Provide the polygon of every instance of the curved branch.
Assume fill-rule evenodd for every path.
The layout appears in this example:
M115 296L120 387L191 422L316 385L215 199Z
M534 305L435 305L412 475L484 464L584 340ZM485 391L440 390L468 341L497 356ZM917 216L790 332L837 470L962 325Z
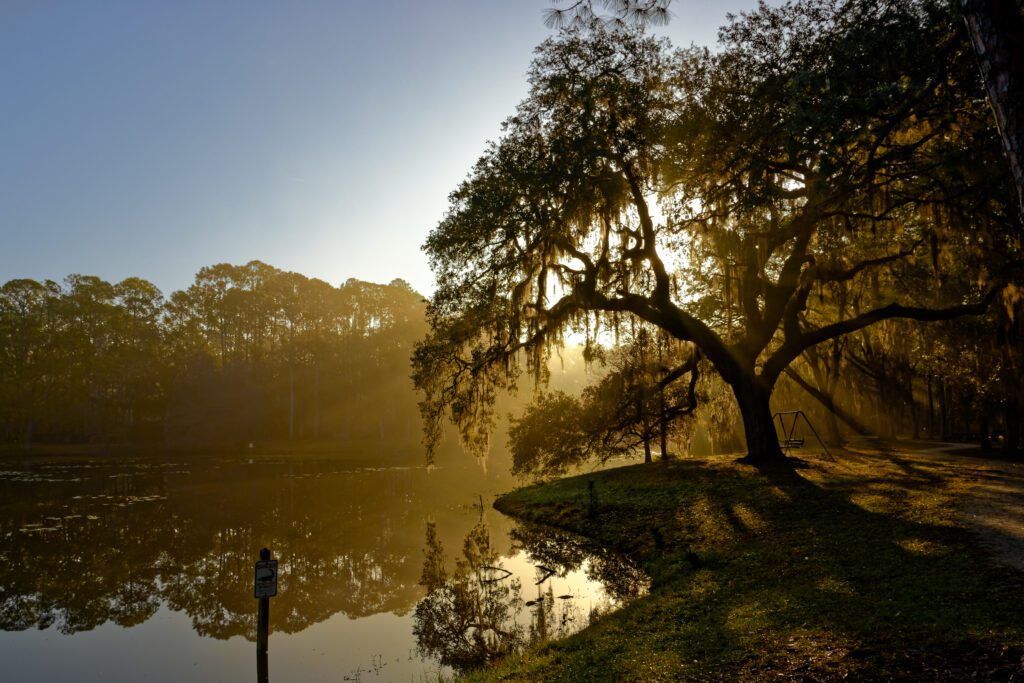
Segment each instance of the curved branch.
M845 270L832 270L825 268L819 269L819 282L839 282L848 281L867 268L883 265L906 257L914 253L919 246L924 242L922 238L906 249L902 249L897 253L863 261Z
M632 313L638 317L661 328L679 340L694 342L727 382L734 382L742 373L740 362L734 353L716 333L705 323L671 303L661 306L655 306L648 298L634 294L624 294L619 298L611 299L600 293L594 293L589 302L594 309L609 312L619 311Z
M806 332L791 338L787 336L785 343L766 361L761 376L771 383L775 381L784 369L806 349L834 338L862 329L880 321L897 318L902 318L926 322L950 320L967 315L979 315L985 312L997 294L1003 291L1005 285L1000 284L991 288L979 301L943 308L916 307L893 303L864 313L857 316Z
M664 264L657 251L655 230L646 200L643 194L641 185L629 163L622 160L623 172L627 179L634 202L639 214L643 239L643 253L650 262L655 275L655 283L654 298L660 304L667 303L669 299L670 287L670 279Z

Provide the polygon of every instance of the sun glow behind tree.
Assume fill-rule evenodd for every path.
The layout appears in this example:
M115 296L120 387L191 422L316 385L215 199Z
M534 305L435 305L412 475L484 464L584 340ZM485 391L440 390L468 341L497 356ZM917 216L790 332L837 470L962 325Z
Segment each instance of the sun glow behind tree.
M542 46L530 72L531 92L451 200L451 209L425 245L439 282L430 309L433 334L416 352L417 382L425 390L428 439L447 410L470 444L486 442L488 405L505 382L514 379L520 358L535 369L568 332L600 333L634 318L698 346L732 390L743 418L751 461L780 461L768 400L781 374L808 348L894 317L930 321L983 312L1008 281L1016 247L1001 184L1006 180L977 90L971 53L944 3L928 0L898 6L855 0L840 4L811 0L777 9L764 6L724 27L721 53L694 48L677 52L635 31L568 32ZM835 297L844 286L857 288L857 307L837 306ZM665 221L653 217L650 195L667 197ZM930 289L913 285L931 276L946 285Z

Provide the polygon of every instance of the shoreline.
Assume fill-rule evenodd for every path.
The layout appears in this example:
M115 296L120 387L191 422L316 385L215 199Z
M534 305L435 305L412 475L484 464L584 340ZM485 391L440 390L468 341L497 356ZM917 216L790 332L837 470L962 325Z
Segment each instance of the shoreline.
M999 471L1005 462L964 458L953 461L895 443L838 452L834 463L804 451L800 467L790 472L763 472L735 462L734 456L679 460L600 471L517 489L498 498L493 506L504 514L578 533L612 550L632 557L651 579L650 595L636 599L576 635L466 676L471 681L523 680L947 680L1004 680L1024 674L1024 621L1019 618L1019 597L1024 591L1024 573L1000 564L967 524L962 513L977 480Z

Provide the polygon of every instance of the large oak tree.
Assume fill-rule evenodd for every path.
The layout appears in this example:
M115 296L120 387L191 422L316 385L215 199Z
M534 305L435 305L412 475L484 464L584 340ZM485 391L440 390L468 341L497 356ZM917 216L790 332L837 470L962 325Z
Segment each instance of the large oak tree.
M1002 289L1014 244L1003 237L1016 230L1016 212L1008 209L1006 175L965 31L946 2L807 1L743 15L721 30L722 50L671 52L666 44L630 30L566 32L542 45L530 71L530 94L452 196L449 212L424 245L438 282L429 311L433 331L414 354L415 378L423 391L428 445L435 442L445 413L459 426L468 445L485 446L495 391L514 382L522 358L535 369L546 351L575 329L592 337L632 315L697 346L731 388L740 408L751 462L782 460L768 401L782 372L808 348L888 319L942 320L982 312ZM855 283L865 293L858 311L835 306L828 294L835 283ZM974 273L971 288L945 286L950 271Z

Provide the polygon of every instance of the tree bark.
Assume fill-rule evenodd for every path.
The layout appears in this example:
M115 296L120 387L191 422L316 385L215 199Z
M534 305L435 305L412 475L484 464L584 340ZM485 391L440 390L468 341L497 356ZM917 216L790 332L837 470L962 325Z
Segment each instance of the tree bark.
M1024 25L1019 2L1010 0L961 0L965 23L979 61L991 104L1018 194L1019 210L1024 216L1024 113Z
M1005 410L1006 435L1005 448L1005 452L1010 455L1015 455L1019 454L1021 434L1020 409L1020 404L1015 400L1011 400L1007 402Z
M936 436L935 423L935 409L933 391L933 378L930 372L927 376L927 423L928 437L933 440Z
M947 441L950 437L952 432L950 409L950 390L944 377L941 381L941 424L940 424L942 439Z
M781 449L770 409L770 400L771 388L765 386L756 378L745 378L731 385L741 413L747 446L747 454L743 461L759 466L783 463L786 459Z
M912 432L912 438L916 440L920 438L921 427L920 410L914 396L913 381L913 376L911 376L909 381L908 396L909 406L911 418Z
M669 459L668 448L667 444L668 440L668 413L665 398L665 388L661 387L659 391L659 422L661 458L663 461Z

